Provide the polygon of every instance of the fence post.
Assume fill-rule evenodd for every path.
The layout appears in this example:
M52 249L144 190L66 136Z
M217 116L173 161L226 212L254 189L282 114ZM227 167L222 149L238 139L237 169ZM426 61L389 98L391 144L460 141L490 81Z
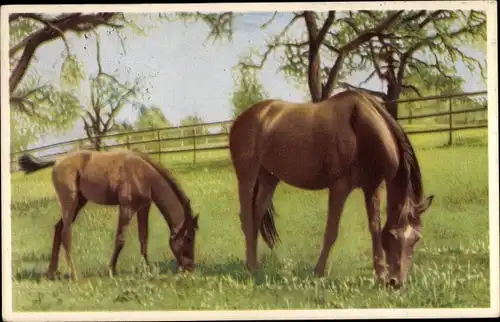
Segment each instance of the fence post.
M161 146L160 135L160 131L158 131L156 132L157 136L158 150L158 159L161 164Z
M453 127L452 110L452 100L453 99L449 98L449 133L448 142L448 146L451 146L452 144L453 139L452 138Z
M129 135L126 135L126 142L127 150L130 150L130 139Z
M196 163L196 142L195 127L194 127L192 132L193 146L193 165L197 164Z

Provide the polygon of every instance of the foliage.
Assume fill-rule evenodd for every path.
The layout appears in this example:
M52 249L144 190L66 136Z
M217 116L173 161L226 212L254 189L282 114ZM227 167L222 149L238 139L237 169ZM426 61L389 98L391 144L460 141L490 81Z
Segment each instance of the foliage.
M31 144L36 142L42 135L48 132L57 133L62 133L72 128L74 122L78 117L83 109L73 90L62 90L53 85L46 84L42 84L39 77L35 76L30 76L16 91L15 95L10 96L11 147L11 151L25 149Z
M403 92L410 90L421 96L426 86L416 86L416 84L426 85L428 77L436 74L440 74L440 81L436 84L442 87L445 92L449 88L455 88L455 92L462 91L455 86L460 82L456 76L457 72L456 68L457 64L462 63L472 72L478 69L485 81L485 73L486 61L471 56L466 52L470 50L465 44L472 44L472 48L486 41L486 16L485 12L459 10L455 11L443 10L430 11L421 10L417 11L405 11L399 23L396 24L391 32L379 35L368 42L359 47L357 53L360 58L359 67L372 70L368 78L360 83L361 86L375 76L387 83L387 92L369 91L387 101L393 101L398 100ZM392 115L397 118L397 103L391 103L387 105ZM357 88L351 84L343 83L343 87ZM356 28L356 21L351 28Z
M171 122L166 118L163 112L159 106L151 105L153 106L148 107L141 103L138 109L138 117L135 123L135 128L139 130L156 129L160 128L164 128L173 126Z
M258 102L268 98L269 95L257 78L256 71L252 69L242 68L240 65L236 70L237 74L234 78L234 85L236 89L233 93L231 100L233 117L235 117L248 108Z

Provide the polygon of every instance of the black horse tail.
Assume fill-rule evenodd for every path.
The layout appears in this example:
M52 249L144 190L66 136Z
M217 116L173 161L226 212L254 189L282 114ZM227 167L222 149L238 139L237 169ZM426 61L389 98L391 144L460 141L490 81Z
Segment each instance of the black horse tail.
M260 232L262 237L264 241L270 249L273 249L279 241L279 236L275 224L274 220L275 212L273 201L271 199L270 203L266 209L260 225ZM255 202L257 198L259 185L257 181L254 190L254 194L253 198L254 208L255 210Z
M53 166L55 163L55 161L44 161L28 154L24 154L19 158L18 162L19 166L24 173L29 174L35 172L39 170Z

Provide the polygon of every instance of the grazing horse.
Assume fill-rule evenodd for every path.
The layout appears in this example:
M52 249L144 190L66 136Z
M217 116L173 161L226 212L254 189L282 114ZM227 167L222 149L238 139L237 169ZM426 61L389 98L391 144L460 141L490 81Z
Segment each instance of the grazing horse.
M274 209L272 199L278 183L282 181L299 188L310 190L329 189L329 208L322 248L315 269L316 276L323 276L330 250L337 238L339 221L346 199L355 188L362 188L372 241L374 274L381 280L388 282L395 287L401 286L406 278L415 245L421 237L421 215L432 204L433 194L424 199L420 168L411 143L400 125L373 96L364 92L347 90L319 103L294 103L273 99L258 102L240 114L233 123L230 130L230 153L238 184L241 226L245 237L247 268L253 272L258 266L256 255L259 228L264 241L272 249L279 240L273 217ZM387 194L387 222L382 230L380 216L381 189L385 180Z
M52 166L52 181L58 197L61 209L61 218L55 226L51 259L47 275L52 280L57 270L61 240L66 256L66 261L71 270L71 277L76 281L77 275L72 259L71 250L71 226L82 209L89 200L97 204L119 206L119 216L114 249L109 264L109 271L111 276L115 275L118 257L124 245L127 228L134 214L137 213L138 232L141 255L148 266L147 248L149 210L152 202L157 206L170 228L170 247L180 268L189 272L194 269L194 255L195 233L198 228L198 216L193 216L190 201L167 169L156 163L147 155L142 153L125 151L102 152L86 151L76 151L56 161L41 161L27 154L20 157L19 164L22 170L28 174Z

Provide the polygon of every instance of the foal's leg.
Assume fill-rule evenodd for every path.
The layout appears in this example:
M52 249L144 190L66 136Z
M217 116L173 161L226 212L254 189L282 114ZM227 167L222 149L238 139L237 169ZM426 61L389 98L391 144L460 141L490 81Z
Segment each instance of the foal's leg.
M56 224L53 238L52 255L47 274L49 279L55 279L55 274L57 270L59 259L59 253L62 240L63 220L64 219L60 219ZM73 217L72 222L74 222L79 214L81 209L82 209L88 201L81 195L78 196L77 206L74 212L74 216Z
M253 235L255 239L255 245L257 245L258 236L258 232L264 215L266 210L270 205L276 188L280 180L263 168L261 168L257 182L258 187L258 191L255 202L255 209L253 231Z
M372 239L373 265L376 277L381 280L385 280L386 275L385 262L385 254L382 247L381 236L381 230L382 232L380 217L381 187L381 183L377 184L373 184L363 188L365 200L365 204L368 216L370 233L371 233Z
M137 216L138 230L138 234L140 245L140 252L145 262L149 267L149 262L147 253L148 239L148 230L149 212L151 204L149 203L143 208L138 211Z
M76 209L80 210L79 205L78 197L77 193L73 193L70 198L62 203L62 223L63 221L61 236L62 234L62 243L65 250L66 257L66 261L71 271L71 277L74 281L78 279L76 271L74 264L72 260L71 250L72 238L72 224L76 217Z
M315 268L315 274L318 276L323 276L326 264L331 248L337 239L340 217L345 204L345 202L350 192L348 185L344 181L346 180L338 180L336 184L329 189L329 207L327 221L324 236L323 246L321 250L320 255Z
M115 240L115 245L114 250L109 263L109 270L110 276L116 275L116 268L117 260L121 251L123 248L125 241L128 226L131 220L131 219L135 212L132 208L125 206L120 206L119 211L119 217L117 230Z

